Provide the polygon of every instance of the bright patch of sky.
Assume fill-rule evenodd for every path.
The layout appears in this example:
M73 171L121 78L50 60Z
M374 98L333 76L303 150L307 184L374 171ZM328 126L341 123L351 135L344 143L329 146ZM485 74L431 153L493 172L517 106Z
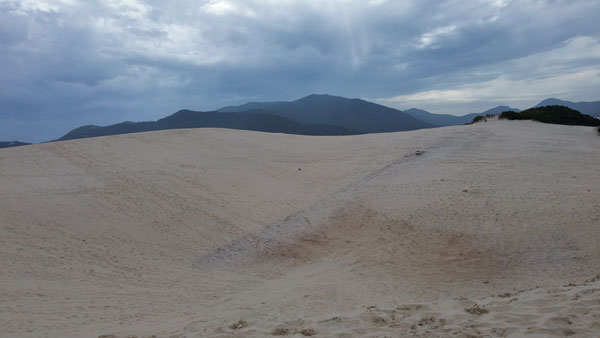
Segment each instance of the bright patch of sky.
M313 93L324 93L369 99L401 109L416 107L438 113L463 114L482 111L500 104L526 109L547 97L576 101L600 100L600 3L596 0L565 1L547 0L433 0L429 1L343 0L322 1L312 0L105 0L0 0L0 140L43 141L59 137L74 127L86 124L104 125L129 120L154 120L184 108L208 110L249 101L291 100Z

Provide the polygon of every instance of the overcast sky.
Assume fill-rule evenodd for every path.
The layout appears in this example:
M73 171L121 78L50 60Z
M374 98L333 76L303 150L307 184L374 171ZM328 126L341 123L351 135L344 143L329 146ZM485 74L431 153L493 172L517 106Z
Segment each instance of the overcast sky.
M328 0L209 0L0 0L0 140L43 141L59 137L72 128L86 124L104 125L127 120L154 120L183 108L208 110L249 101L291 100L313 93L323 93L362 98L401 109L416 107L436 113L467 114L502 104L525 109L550 96L578 102L600 100L600 0L430 0Z

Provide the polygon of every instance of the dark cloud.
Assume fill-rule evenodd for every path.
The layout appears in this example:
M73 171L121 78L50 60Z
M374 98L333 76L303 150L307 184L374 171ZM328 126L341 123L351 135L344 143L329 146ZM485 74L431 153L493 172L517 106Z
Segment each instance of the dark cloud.
M597 1L477 0L416 1L352 0L317 1L227 0L197 1L186 0L164 1L121 0L91 1L63 0L0 0L0 139L46 140L58 137L73 127L88 123L105 124L128 120L151 120L183 108L206 110L250 100L285 100L316 92L373 99L402 109L415 105L438 112L469 113L499 103L523 107L547 96L576 100L594 100L599 85L600 45L600 6Z

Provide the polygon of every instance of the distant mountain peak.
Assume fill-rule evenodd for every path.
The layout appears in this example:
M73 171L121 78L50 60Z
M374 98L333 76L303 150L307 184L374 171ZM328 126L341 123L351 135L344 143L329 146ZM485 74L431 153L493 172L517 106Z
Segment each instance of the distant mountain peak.
M481 113L480 115L486 115L490 114L491 115L495 114L499 114L505 111L509 111L520 112L521 110L517 108L510 107L505 105L500 105L493 108L487 110Z
M352 99L328 94L311 94L294 101L271 103L248 103L237 106L221 108L219 112L249 112L255 109L262 109L272 114L281 116L304 123L336 125L353 130L361 130L368 133L373 132L388 132L412 130L435 127L433 125L415 118L398 110L356 98Z
M403 111L406 112L412 111L417 112L425 112L430 113L426 111L425 110L414 107L411 108Z
M546 98L536 105L535 107L537 107L549 105L559 105L562 103L566 103L570 101L567 101L561 100L557 98Z
M332 95L328 94L311 94L291 102L297 102L318 101L347 101L351 100L351 99L339 96Z

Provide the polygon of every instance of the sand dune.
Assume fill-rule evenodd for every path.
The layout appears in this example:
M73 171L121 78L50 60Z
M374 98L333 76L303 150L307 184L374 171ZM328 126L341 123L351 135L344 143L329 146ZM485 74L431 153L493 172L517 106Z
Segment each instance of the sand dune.
M0 150L0 337L255 337L278 336L353 337L509 337L600 336L600 139L593 128L548 125L527 121L493 121L479 124L400 133L336 137L311 137L212 129L176 130L76 140Z

